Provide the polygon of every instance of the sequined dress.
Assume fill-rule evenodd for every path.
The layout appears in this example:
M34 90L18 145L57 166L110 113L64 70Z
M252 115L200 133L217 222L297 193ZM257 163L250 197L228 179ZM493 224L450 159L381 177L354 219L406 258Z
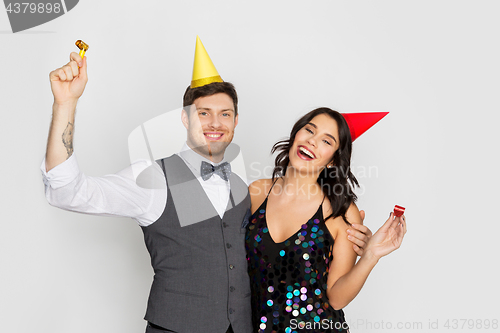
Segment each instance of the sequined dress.
M300 230L283 242L275 243L271 237L267 226L266 217L267 197L257 211L251 216L246 234L246 244L248 267L250 277L252 297L252 315L255 332L283 332L287 333L318 332L349 332L342 310L335 310L329 305L326 294L329 265L333 257L332 250L334 240L325 224L321 204L314 216L301 226Z

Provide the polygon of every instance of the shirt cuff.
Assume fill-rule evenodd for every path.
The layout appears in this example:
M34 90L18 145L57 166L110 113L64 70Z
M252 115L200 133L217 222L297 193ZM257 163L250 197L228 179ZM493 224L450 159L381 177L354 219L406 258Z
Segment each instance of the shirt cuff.
M54 189L62 187L68 184L74 180L78 176L80 172L76 158L75 153L73 153L69 158L62 163L53 168L48 172L46 171L45 158L43 160L41 166L41 170L44 184Z

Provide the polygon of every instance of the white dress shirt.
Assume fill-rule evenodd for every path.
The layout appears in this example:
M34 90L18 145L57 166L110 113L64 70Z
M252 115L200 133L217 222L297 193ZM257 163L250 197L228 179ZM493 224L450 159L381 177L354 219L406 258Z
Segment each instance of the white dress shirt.
M137 161L118 173L99 177L87 176L81 172L78 166L74 152L67 160L47 172L44 159L41 166L46 198L50 204L59 208L82 213L104 216L130 217L136 220L140 226L147 226L153 223L163 214L167 201L167 187L163 172L158 164L145 160ZM206 194L219 215L222 218L227 207L230 193L230 181L224 181L220 176L215 174L206 181L202 180L200 173L201 161L211 162L195 152L185 143L178 154L197 178ZM155 182L154 188L145 188L138 185L135 177L151 165Z

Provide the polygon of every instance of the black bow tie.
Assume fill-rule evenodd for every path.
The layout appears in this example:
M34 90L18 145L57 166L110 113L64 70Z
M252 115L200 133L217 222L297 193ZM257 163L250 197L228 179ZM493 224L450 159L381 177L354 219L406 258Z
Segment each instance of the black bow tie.
M211 164L204 161L202 161L201 168L201 176L204 181L208 180L213 174L216 174L220 176L223 180L228 181L231 173L231 167L229 163L225 162L219 165L215 166Z

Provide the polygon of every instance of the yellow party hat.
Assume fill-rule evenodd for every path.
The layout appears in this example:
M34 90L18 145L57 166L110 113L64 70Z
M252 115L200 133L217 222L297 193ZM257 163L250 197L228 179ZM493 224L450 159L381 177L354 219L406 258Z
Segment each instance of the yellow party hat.
M190 88L195 88L199 87L215 82L223 82L203 45L199 37L197 35L195 54L194 62L192 79Z

